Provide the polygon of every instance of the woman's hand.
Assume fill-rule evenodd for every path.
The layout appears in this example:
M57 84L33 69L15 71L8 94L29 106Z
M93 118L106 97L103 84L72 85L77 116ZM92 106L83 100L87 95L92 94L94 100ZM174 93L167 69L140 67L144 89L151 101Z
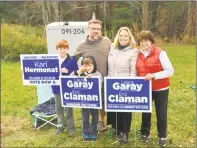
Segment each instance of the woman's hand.
M65 68L61 68L61 73L68 73L68 70Z
M145 77L146 80L151 80L155 78L154 74L147 73Z

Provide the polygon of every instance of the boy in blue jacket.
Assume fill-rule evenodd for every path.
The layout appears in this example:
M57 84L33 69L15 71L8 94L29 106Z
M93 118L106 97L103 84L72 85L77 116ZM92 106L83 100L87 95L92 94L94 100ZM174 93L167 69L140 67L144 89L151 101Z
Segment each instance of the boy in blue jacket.
M66 120L65 122L64 113L64 107L62 107L61 101L60 90L60 86L58 85L52 85L52 92L54 95L55 96L56 112L58 116L58 126L54 133L54 135L56 135L63 132L65 129L66 124L67 126L68 132L68 136L70 136L74 135L75 131L74 121L73 114L73 109L69 107L70 108L66 108ZM74 57L69 56L68 52L69 48L69 43L65 40L61 40L56 43L56 49L59 54L60 54L61 72L62 75L70 75L70 73L78 69L78 66L76 61Z

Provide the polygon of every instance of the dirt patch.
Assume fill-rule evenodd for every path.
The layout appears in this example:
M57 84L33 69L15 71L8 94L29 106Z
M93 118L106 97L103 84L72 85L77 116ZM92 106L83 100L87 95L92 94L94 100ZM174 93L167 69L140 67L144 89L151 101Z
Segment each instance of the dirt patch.
M17 116L2 116L1 119L1 136L3 137L8 135L12 133L13 132L21 130L24 130L25 128L29 128L28 127L30 123L29 123L30 121L24 118Z

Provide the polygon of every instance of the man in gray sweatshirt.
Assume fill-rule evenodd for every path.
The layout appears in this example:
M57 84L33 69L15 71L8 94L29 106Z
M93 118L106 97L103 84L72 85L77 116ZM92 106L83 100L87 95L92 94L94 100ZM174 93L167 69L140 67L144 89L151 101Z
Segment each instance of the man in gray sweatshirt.
M97 64L97 70L102 74L103 80L105 75L106 77L107 75L107 61L109 50L111 43L110 39L107 37L103 37L102 34L102 22L99 20L93 19L89 21L88 28L88 35L86 39L81 41L81 42L76 49L76 51L74 54L74 55L77 61L80 57L92 56L94 57ZM107 129L104 120L105 116L104 105L104 82L101 90L102 94L102 103L103 105L101 111L100 109L99 124L99 131L101 132L105 132Z

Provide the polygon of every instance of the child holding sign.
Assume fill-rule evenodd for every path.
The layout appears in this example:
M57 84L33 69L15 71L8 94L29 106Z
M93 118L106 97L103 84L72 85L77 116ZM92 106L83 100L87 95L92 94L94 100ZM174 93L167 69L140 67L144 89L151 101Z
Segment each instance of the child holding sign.
M82 113L83 127L82 132L83 140L87 142L88 141L93 140L91 141L96 141L97 139L97 133L98 115L98 109L94 109L82 108ZM84 58L81 63L82 65L79 69L79 70L73 72L71 75L74 75L87 77L89 78L93 76L100 76L102 82L102 76L97 70L96 63L93 57L94 56L89 56ZM91 126L91 135L89 132L90 123L89 121L89 117L90 113L92 117Z
M67 124L68 132L68 136L72 136L75 132L75 129L73 115L73 109L71 108L66 108L66 120L65 122L64 115L64 107L62 107L61 101L60 90L60 86L58 85L52 85L52 93L53 93L55 97L56 107L56 112L58 116L58 127L54 133L54 135L56 135L63 132L65 130L66 122ZM78 69L77 63L75 59L68 54L69 45L67 41L65 40L61 40L56 43L56 49L59 54L60 54L61 72L62 75L70 75L71 72Z

